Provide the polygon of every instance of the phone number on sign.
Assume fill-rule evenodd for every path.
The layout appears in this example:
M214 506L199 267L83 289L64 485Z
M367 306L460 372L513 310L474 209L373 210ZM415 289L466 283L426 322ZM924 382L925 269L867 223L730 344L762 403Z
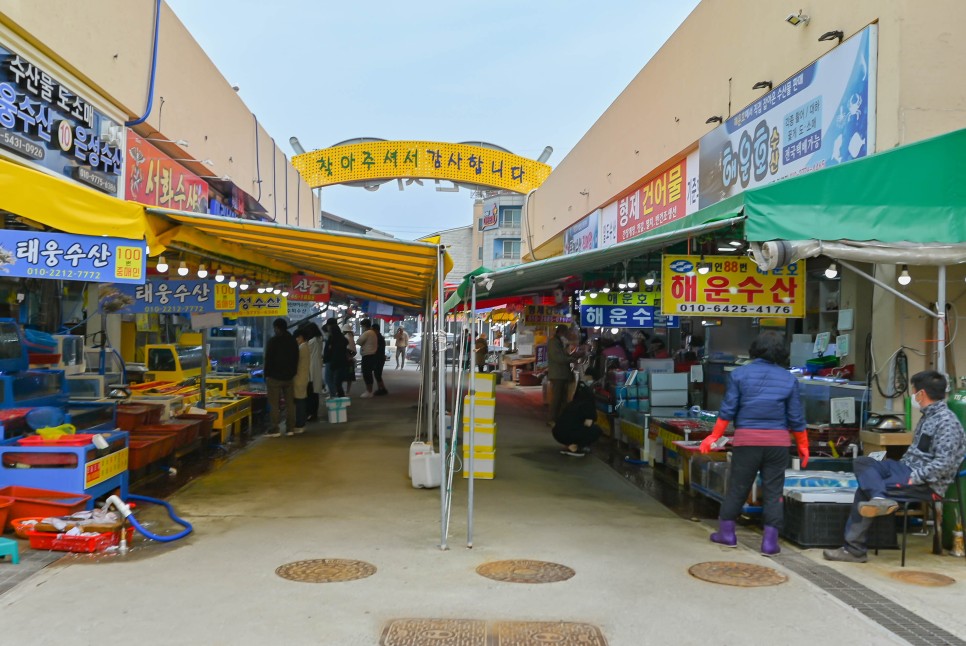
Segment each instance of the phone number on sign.
M26 272L28 276L37 276L49 278L75 279L82 280L100 280L102 273L99 271L74 270L64 269L28 268Z
M697 304L680 304L676 307L678 312L687 313L728 313L751 314L791 314L793 310L791 306L785 305L737 305L717 304L713 305Z

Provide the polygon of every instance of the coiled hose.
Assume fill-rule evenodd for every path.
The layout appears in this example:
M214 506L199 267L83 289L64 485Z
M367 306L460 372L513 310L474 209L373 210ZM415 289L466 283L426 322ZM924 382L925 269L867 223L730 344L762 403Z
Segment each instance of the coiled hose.
M172 542L180 539L190 534L193 530L192 525L187 521L177 516L169 503L163 500L134 494L129 494L128 499L134 501L139 501L162 505L166 508L172 520L186 528L175 534L169 535L161 535L155 534L145 529L135 517L132 513L126 517L140 533L153 540L161 542Z

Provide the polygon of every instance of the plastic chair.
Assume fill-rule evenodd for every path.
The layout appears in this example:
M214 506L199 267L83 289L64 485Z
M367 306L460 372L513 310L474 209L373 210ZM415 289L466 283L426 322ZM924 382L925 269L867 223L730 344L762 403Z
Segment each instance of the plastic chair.
M936 493L926 485L917 485L908 487L896 488L889 488L888 497L896 502L902 507L903 521L902 528L901 567L905 567L909 509L910 505L919 504L926 504L926 509L932 509L933 523L933 553L939 555L943 554L941 537L942 517L942 502L950 502L954 500L958 503L961 520L966 520L966 503L958 493L956 498L945 498ZM955 490L959 492L962 478L966 477L966 468L958 472L954 480Z
M0 557L11 556L11 562L14 564L19 564L19 550L17 542L14 540L6 538L0 538Z

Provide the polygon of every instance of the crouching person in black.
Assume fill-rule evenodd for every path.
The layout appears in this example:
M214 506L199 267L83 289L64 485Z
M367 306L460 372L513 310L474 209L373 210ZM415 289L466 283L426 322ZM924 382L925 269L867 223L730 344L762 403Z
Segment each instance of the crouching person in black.
M565 447L562 454L574 457L583 457L589 450L590 445L597 441L604 431L596 424L597 412L592 391L589 385L583 382L578 382L573 398L564 408L552 430L553 438Z

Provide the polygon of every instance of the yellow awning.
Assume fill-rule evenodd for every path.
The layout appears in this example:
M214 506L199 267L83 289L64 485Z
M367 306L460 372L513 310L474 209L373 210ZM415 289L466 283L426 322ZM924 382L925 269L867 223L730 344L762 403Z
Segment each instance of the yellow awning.
M107 236L141 240L149 233L144 207L139 204L118 199L97 191L0 158L0 209L63 232L82 235ZM153 243L149 234L147 241L150 247Z
M434 296L433 290L440 251L438 245L299 228L278 224L209 216L156 208L147 208L151 229L156 241L152 248L152 256L169 247L184 245L219 258L233 258L239 264L261 266L280 273L306 272L328 278L332 289L367 299L419 309ZM443 251L444 275L453 267L452 259Z

